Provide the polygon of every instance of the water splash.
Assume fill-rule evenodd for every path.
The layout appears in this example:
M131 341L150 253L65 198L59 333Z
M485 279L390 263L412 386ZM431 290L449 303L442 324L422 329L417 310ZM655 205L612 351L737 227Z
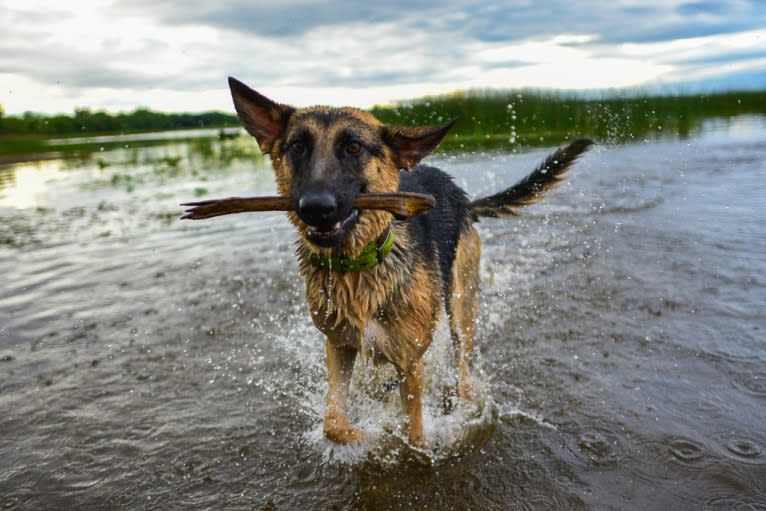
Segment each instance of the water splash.
M398 463L406 460L429 465L480 448L488 439L494 427L498 413L489 391L489 380L481 369L480 361L475 364L472 376L476 400L467 406L458 406L455 388L457 374L453 362L451 339L446 321L440 323L435 333L433 342L425 356L426 373L424 401L424 428L427 447L422 449L411 446L407 439L407 418L401 406L395 370L390 365L374 366L357 359L349 395L349 419L354 426L362 428L368 435L367 440L350 445L338 445L326 439L323 434L322 425L327 387L323 336L307 321L307 314L296 304L294 313L287 318L287 324L275 331L284 332L271 343L285 351L285 358L292 362L298 380L274 381L269 383L269 391L286 395L310 421L310 427L302 434L302 440L311 448L320 453L323 462L353 465L368 461L386 465Z

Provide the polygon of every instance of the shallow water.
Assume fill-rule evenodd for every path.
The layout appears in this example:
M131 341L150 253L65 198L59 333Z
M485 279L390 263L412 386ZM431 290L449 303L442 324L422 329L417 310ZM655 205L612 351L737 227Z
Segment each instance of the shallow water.
M22 164L0 168L0 421L0 507L12 509L766 509L766 291L766 120L752 117L711 123L696 138L599 147L586 156L559 189L517 218L483 221L478 225L484 242L482 309L478 329L476 378L484 400L477 410L446 413L442 395L452 377L443 329L429 357L430 380L426 424L431 448L418 452L401 440L402 417L387 383L388 373L359 365L354 381L353 414L376 438L362 447L338 449L321 438L321 417L325 385L323 344L306 311L293 254L293 233L281 214L238 215L199 222L178 222L178 202L204 197L271 193L275 186L265 162L226 156L228 142L171 142L163 146L105 151L93 159ZM513 154L474 154L432 159L475 196L506 186L529 171L548 150Z

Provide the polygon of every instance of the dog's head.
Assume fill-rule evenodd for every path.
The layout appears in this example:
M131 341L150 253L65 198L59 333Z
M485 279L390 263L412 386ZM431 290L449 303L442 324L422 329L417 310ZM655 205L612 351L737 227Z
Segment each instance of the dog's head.
M263 153L270 155L280 194L291 198L295 211L287 214L306 241L319 250L339 249L353 256L383 232L391 220L390 213L374 210L359 211L353 208L353 202L361 192L395 192L399 187L399 169L410 170L438 145L454 122L438 127L405 127L385 125L369 113L353 108L314 107L298 109L272 101L233 78L228 79L237 114L247 131L255 137Z

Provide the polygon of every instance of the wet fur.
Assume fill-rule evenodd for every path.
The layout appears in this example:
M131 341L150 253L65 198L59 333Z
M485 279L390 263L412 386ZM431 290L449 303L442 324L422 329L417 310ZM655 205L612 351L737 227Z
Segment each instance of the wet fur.
M436 147L453 123L438 127L405 127L385 125L369 113L357 109L317 107L298 109L271 101L233 78L229 81L238 116L264 152L271 157L279 193L295 201L296 211L286 213L299 233L297 248L300 272L305 279L308 306L316 327L325 334L329 384L324 422L324 434L338 444L364 439L364 432L348 424L347 401L351 373L357 356L375 363L391 363L398 371L403 405L409 417L408 434L411 443L424 445L422 417L423 377L423 357L442 314L447 314L454 346L458 378L457 391L462 404L471 401L469 360L473 342L479 284L480 239L472 224L481 216L500 216L512 213L515 208L534 201L555 183L591 142L583 138L554 153L523 181L498 194L472 202L445 172L418 162ZM330 194L337 208L327 225L346 217L348 206L359 193L406 191L433 194L437 204L428 214L398 221L389 213L377 210L360 211L352 228L329 241L312 242L312 230L298 206L308 194ZM390 228L396 241L391 252L381 263L367 271L344 272L313 266L308 259L311 252L357 256L368 244L383 237ZM351 153L357 142L364 151Z

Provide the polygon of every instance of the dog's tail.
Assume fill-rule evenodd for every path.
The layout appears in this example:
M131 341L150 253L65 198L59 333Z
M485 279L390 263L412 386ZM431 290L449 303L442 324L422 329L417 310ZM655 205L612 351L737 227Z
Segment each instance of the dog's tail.
M558 149L546 158L534 171L517 183L503 191L493 195L472 201L469 205L469 212L473 221L478 221L480 217L501 217L518 214L517 208L531 204L541 199L546 191L555 187L564 179L564 175L580 155L595 143L588 138L578 138L565 147Z

